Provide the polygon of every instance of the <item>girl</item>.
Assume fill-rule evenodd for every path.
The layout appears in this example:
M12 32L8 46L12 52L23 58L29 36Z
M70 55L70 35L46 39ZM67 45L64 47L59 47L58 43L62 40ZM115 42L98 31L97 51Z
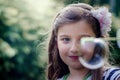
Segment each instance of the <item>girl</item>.
M95 9L89 5L83 3L79 3L77 4L73 4L69 5L60 11L55 18L54 22L53 23L53 28L49 44L49 56L48 75L48 80L120 80L120 69L118 68L108 68L107 61L105 63L101 68L93 70L86 68L80 63L78 59L79 55L77 54L84 54L81 52L79 43L82 37L97 37L95 38L104 37L108 37L108 31L110 31L111 21L110 16L111 16L110 14L105 7L99 9ZM101 54L105 57L103 58L107 58L106 56L107 52L105 53Z

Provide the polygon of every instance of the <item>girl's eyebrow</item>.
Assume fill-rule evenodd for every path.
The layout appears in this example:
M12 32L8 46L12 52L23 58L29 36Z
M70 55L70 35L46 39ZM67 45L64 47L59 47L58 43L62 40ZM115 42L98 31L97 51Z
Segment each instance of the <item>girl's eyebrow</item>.
M60 35L58 36L60 37L71 37L68 35L62 34Z
M91 37L91 35L87 34L81 34L83 35L79 35L79 37ZM58 36L60 37L70 37L70 35L62 34L60 35Z
M84 34L79 37L92 37L90 35Z

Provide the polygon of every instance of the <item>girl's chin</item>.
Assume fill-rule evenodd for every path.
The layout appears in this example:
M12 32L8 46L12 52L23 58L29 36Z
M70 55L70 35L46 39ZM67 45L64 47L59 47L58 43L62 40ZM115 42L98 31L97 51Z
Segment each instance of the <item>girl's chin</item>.
M76 70L80 70L86 67L80 66L71 66L72 69Z
M79 63L72 63L74 64L70 64L69 67L76 68L76 69L85 68Z

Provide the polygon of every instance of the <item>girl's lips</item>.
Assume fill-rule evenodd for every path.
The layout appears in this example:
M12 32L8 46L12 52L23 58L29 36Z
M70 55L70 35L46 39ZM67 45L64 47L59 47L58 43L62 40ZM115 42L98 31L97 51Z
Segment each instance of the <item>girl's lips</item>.
M78 56L68 56L73 60L78 60Z

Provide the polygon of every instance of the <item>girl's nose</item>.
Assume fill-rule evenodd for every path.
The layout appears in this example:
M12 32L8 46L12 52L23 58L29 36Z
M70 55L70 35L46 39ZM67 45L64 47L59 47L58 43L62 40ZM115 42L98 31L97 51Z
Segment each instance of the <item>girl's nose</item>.
M75 42L74 41L70 47L70 51L73 53L77 53L77 55L80 49L79 43Z

